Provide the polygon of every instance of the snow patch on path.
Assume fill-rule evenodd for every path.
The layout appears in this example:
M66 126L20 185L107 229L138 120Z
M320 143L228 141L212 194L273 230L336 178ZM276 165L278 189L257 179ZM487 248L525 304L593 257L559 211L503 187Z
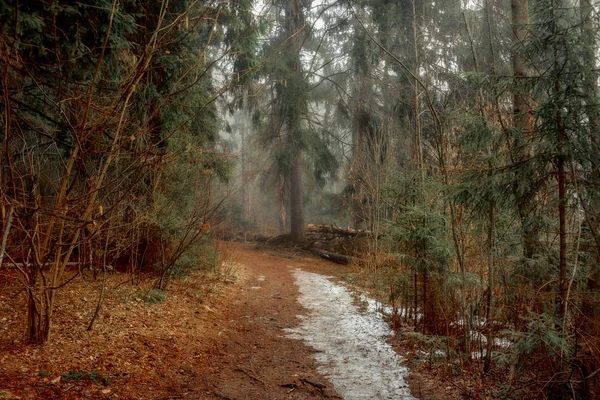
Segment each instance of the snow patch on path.
M318 370L330 379L338 393L346 400L361 400L414 399L404 379L409 371L402 365L400 357L385 340L394 333L373 306L362 312L354 305L353 298L348 290L342 286L334 284L325 276L296 269L293 273L300 291L299 301L310 313L306 316L300 316L301 322L299 328L287 329L288 337L305 341L319 352L314 355L322 365Z

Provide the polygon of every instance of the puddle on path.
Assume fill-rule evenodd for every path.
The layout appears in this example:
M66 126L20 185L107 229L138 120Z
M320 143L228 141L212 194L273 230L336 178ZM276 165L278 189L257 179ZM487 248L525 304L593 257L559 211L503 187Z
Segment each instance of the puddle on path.
M400 358L385 340L393 333L380 314L371 307L362 313L354 304L353 298L348 290L342 286L333 283L325 276L296 269L293 273L300 291L299 301L309 312L307 316L298 316L301 320L299 327L286 330L291 338L303 340L318 351L315 356L322 365L318 370L330 379L338 393L346 400L361 400L414 399L404 379L408 372L407 368L402 365Z

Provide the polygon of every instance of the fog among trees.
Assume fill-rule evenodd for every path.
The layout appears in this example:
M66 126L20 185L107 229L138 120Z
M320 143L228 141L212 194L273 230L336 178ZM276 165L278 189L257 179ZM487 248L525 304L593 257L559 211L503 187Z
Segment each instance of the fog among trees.
M236 1L142 0L0 0L1 145L0 272L16 269L27 300L25 336L35 346L52 340L51 327L58 292L85 268L100 274L123 272L134 282L141 273L156 274L155 289L167 290L171 281L191 270L214 266L213 240L275 236L308 248L307 224L327 225L360 235L346 251L394 309L394 324L413 327L413 335L444 350L444 357L459 376L464 365L478 365L482 376L496 373L502 383L493 394L499 398L592 398L600 389L600 119L598 74L599 6L588 0L439 0L242 0Z

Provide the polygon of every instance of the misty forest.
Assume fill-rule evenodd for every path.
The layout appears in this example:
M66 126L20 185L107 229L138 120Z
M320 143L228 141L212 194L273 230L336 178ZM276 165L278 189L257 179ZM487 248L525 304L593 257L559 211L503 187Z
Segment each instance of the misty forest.
M345 398L593 399L600 395L600 166L599 5L589 0L0 0L0 398L192 398L196 399ZM338 277L335 281L376 298L402 355L411 352L406 366L438 389L422 393L409 378L412 393L401 397L363 397L344 394L339 384L320 384L329 378L307 352L314 374L273 384L263 367L236 367L237 374L255 389L215 390L217 378L201 392L181 387L200 387L200 378L183 367L173 367L157 354L179 351L178 365L198 365L206 375L236 349L226 347L212 358L186 344L168 344L151 324L175 314L161 329L175 329L189 310L198 317L192 327L209 335L214 326L234 319L236 298L249 305L274 277L250 266L254 257L276 257L289 282L289 329L295 326L298 291L307 296L296 267ZM218 344L235 333L216 327L214 337L197 336L197 342ZM107 347L128 344L136 354L113 356ZM121 373L135 356L145 372ZM97 354L77 361L66 356L93 349ZM147 327L144 336L110 336ZM236 339L239 345L262 335L249 333ZM252 347L268 353L269 343Z

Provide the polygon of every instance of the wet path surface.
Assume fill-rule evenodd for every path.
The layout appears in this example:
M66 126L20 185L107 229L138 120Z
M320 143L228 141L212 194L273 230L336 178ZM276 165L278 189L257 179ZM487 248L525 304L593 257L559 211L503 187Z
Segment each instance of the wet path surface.
M297 300L299 295L298 289L287 265L306 266L315 261L296 257L292 260L266 254L241 245L227 244L231 253L231 261L240 265L243 271L243 283L233 289L222 316L215 329L211 354L207 361L207 369L202 379L201 396L196 395L191 397L197 399L261 400L282 399L340 399L332 384L318 372L318 364L313 355L315 350L300 341L287 338L284 329L298 326L296 315L306 312Z
M320 364L318 370L331 380L337 392L347 400L386 399L414 399L404 379L408 372L401 359L386 341L392 332L379 313L372 306L361 312L354 303L354 299L347 289L332 282L322 275L295 269L293 273L301 293L299 301L308 311L308 315L302 315L299 327L287 330L290 337L302 340L320 352L315 355Z
M346 289L329 281L325 276L305 271L340 267L309 257L294 257L290 259L269 255L239 246L232 253L232 260L242 265L245 277L243 283L235 289L213 337L213 347L202 382L202 388L186 398L213 399L320 399L343 398L347 400L370 399L412 399L402 377L406 372L392 348L385 342L391 331L378 314L371 309L361 314L353 304L353 298Z

